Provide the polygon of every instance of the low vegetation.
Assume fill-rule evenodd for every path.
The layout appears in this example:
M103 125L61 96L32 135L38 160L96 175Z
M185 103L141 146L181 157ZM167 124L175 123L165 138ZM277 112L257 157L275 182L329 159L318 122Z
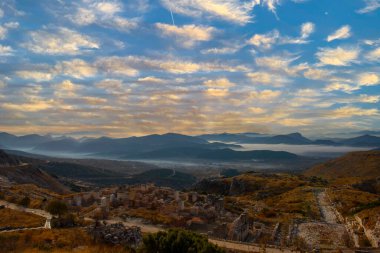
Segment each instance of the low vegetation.
M0 227L9 227L13 228L24 227L38 227L43 226L45 222L44 218L33 214L6 208L2 208L1 210L0 208Z
M150 234L146 236L143 240L143 247L141 250L142 253L221 253L225 251L212 244L208 242L207 237L191 232L183 230L176 229L172 229L166 232L159 232L155 234Z

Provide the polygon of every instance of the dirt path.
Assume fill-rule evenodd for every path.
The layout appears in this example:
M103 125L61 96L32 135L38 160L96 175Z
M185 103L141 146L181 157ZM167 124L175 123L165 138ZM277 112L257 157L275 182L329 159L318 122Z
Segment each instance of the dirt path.
M51 229L51 223L52 215L44 210L38 209L25 208L21 206L2 200L0 200L0 205L5 206L6 208L18 211L30 213L46 218L46 220L44 226L40 227L30 228L25 228L10 230L5 231L1 231L0 233L12 232L19 231L30 230L47 229Z
M338 224L339 222L338 218L337 218L332 205L327 196L326 190L322 191L317 193L317 201L319 208L321 212L322 217L325 222L332 224Z

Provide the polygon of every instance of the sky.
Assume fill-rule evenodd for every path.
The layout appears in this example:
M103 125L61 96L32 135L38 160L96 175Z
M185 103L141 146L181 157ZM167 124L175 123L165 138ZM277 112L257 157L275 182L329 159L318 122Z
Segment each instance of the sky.
M193 135L206 133L241 132L280 133L301 132L307 135L319 135L360 130L380 130L380 0L74 0L1 0L0 5L0 130L16 134L63 134L75 136L106 136L118 137L173 132Z

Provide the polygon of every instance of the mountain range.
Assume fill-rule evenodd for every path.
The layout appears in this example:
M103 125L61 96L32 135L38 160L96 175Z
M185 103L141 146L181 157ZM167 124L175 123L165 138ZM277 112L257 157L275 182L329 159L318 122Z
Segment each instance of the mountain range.
M86 155L94 157L124 159L190 159L213 160L227 161L250 160L270 161L277 160L288 160L297 158L297 155L286 152L278 152L267 150L244 151L234 150L241 148L240 144L273 144L306 145L348 146L359 147L372 147L376 148L380 147L380 137L368 135L363 135L355 138L339 139L310 140L299 133L272 136L255 133L245 133L231 134L227 133L190 136L172 133L160 135L155 134L140 137L118 138L111 138L107 137L74 139L70 137L53 137L49 135L36 135L36 134L21 136L17 136L6 133L0 133L0 145L5 149L26 150L31 153L45 153L43 154L65 153Z

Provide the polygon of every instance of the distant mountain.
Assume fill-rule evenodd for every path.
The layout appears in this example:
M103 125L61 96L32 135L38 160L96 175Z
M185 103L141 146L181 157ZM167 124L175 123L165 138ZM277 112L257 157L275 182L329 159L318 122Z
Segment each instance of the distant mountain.
M303 173L308 176L316 176L328 178L355 177L371 178L375 178L380 177L380 151L367 151L363 152L353 152L336 159L317 165Z
M198 137L211 141L234 142L238 143L255 144L282 144L299 145L312 144L312 141L306 138L299 133L293 133L285 135L280 135L270 136L250 133L242 134L232 134L224 133L222 134L204 135L198 136Z
M53 139L50 135L44 136L34 134L22 136L17 136L6 133L2 132L4 133L0 133L0 145L4 146L8 148L32 148L43 143L48 142L53 140Z
M93 139L86 139L82 141L71 139L64 139L47 142L39 145L34 148L36 151L51 152L68 152L92 154L96 156L111 157L121 157L125 158L148 157L152 158L158 156L177 156L182 152L189 151L196 152L197 149L201 150L206 149L215 149L233 147L239 147L241 146L221 143L210 143L207 141L200 138L190 136L168 133L170 134L158 135L151 135L140 137L135 137L115 139L104 137Z
M369 135L364 135L357 137L353 138L345 139L340 140L339 143L345 145L350 146L354 146L373 147L380 147L380 137Z
M34 150L44 151L55 152L71 152L76 151L76 149L80 146L80 142L76 140L71 138L66 138L68 139L54 140L43 143L40 144L34 147Z
M332 146L336 146L340 145L340 144L332 140L329 140L319 139L312 142L314 143L312 144L317 145L321 145Z
M272 161L283 160L296 159L300 157L289 152L279 151L262 150L246 151L237 151L229 149L220 149L208 151L199 155L198 158L209 160L231 161L232 160L251 160Z
M264 136L264 135L257 133L240 133L234 134L226 133L223 133L219 134L207 134L196 136L204 140L211 141L228 142L245 143L246 140L251 138L253 137L257 137Z

